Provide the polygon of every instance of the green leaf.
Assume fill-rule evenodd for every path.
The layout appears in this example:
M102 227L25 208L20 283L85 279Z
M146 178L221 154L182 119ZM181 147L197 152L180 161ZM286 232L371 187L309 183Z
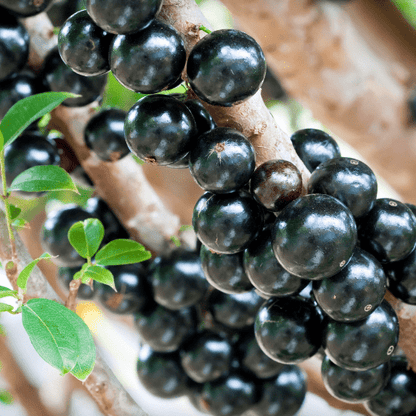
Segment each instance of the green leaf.
M57 191L62 190L67 190L79 193L70 175L65 170L60 167L51 165L45 166L35 166L28 169L23 172L16 177L9 188L9 191L18 190L28 192Z
M10 108L0 123L0 130L2 131L4 138L4 144L1 145L0 150L1 151L3 147L11 143L34 121L51 111L62 103L65 99L80 96L78 95L66 92L44 92L46 93L37 94L20 100Z
M14 400L12 394L5 390L1 390L3 391L0 391L0 402L7 405L12 404Z
M91 258L97 251L101 243L104 236L104 228L101 222L97 219L90 218L84 221L80 221L72 225L68 232L68 238L72 246L73 246L80 256L86 259Z
M21 228L31 228L27 226L29 224L26 220L17 218L19 219L15 219L11 224L13 227L18 229Z
M136 162L137 163L140 165L144 165L145 163L146 162L140 159L140 158L135 155L132 155L133 158Z
M0 152L4 147L4 137L0 128Z
M176 246L176 247L180 247L181 245L181 243L178 237L175 236L171 236L171 239Z
M151 258L151 253L144 248L144 246L135 241L126 239L118 239L112 241L105 246L96 254L95 258L96 264L104 266L111 266L137 263Z
M14 307L10 305L2 303L0 303L0 312L6 312L13 311Z
M16 219L22 211L21 208L15 206L11 204L9 204L11 219L12 220Z
M80 345L79 332L74 324L76 317L80 319L76 314L55 301L39 298L41 299L32 299L22 306L22 322L33 346L42 359L52 366L61 370L63 376L76 366L80 353Z
M9 297L7 296L12 296L16 298L18 297L17 294L18 292L9 288L2 286L0 286L0 298Z
M40 257L30 262L20 273L16 282L17 286L23 289L26 289L28 279L34 268L38 263L40 260L45 259L49 259L53 257L48 253L43 253Z
M179 230L181 232L183 232L189 230L193 230L193 226L191 225L182 225Z
M81 278L81 283L87 283L91 279L109 286L116 290L114 282L114 278L112 273L108 270L100 266L94 265L90 265L86 264L86 266L84 265L81 270L74 275L74 279L78 279Z

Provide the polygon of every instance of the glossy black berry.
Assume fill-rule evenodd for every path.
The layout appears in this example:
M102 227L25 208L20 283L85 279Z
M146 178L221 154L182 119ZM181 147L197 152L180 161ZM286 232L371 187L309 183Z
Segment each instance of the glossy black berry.
M193 335L196 329L196 313L194 309L190 308L183 308L177 311L173 311L165 308L157 304L152 303L149 307L144 308L140 311L135 313L134 318L136 328L142 340L151 346L154 351L161 352L172 352L177 350L185 340Z
M141 264L128 264L130 265L115 266L107 267L114 277L114 281L117 293L109 286L103 286L103 292L100 296L100 300L106 308L114 313L121 314L128 314L137 312L145 308L152 299L152 290L146 278L145 270Z
M214 318L214 319L227 327L236 329L239 328L243 328L252 325L254 322L255 316L258 310L264 301L254 290L240 294L226 294L215 289L211 294L208 301L208 307Z
M36 15L44 11L52 4L53 0L0 0L0 6L7 8L11 12L17 16L23 18Z
M27 62L29 53L29 34L22 24L20 24L16 18L3 10L0 14L0 79L1 81L21 70Z
M201 396L205 406L209 413L215 416L236 416L240 415L257 403L259 399L259 391L255 380L247 373L233 369L228 375L212 382L208 382L204 384Z
M244 269L242 252L234 254L219 254L211 252L206 246L202 245L200 250L201 264L207 280L213 287L225 293L242 293L251 290L253 287L248 278Z
M399 261L386 264L384 268L387 276L387 285L390 292L397 298L408 304L416 305L416 247L410 255Z
M170 88L171 84L177 81L180 76L185 64L186 58L185 46L180 34L171 26L155 20L146 28L136 33L128 35L117 35L112 44L110 55L110 62L111 70L118 81L128 89L145 94L152 94Z
M217 379L225 374L229 371L232 354L232 350L230 342L225 338L217 334L210 331L203 331L195 336L181 348L180 353L181 363L187 375L196 382L203 383Z
M309 171L313 172L317 167L321 163L331 159L340 157L341 155L339 147L335 140L329 134L317 129L304 129L296 131L291 137L291 140L296 152Z
M348 207L357 220L367 214L373 206L377 196L377 180L372 170L364 163L355 159L342 157L323 162L313 171L308 184L308 192L326 194L330 195L338 199Z
M166 255L156 257L152 263L149 270L151 274L151 281L153 288L155 301L168 309L176 310L193 305L199 301L205 293L209 286L206 280L202 269L200 257L198 253L177 249Z
M263 224L263 214L259 206L251 197L235 193L223 195L212 194L207 192L198 200L194 208L192 221L194 229L201 242L214 252L228 254L233 254L244 250L257 235L261 229Z
M264 380L261 385L262 396L260 402L252 409L255 416L294 416L302 406L306 396L307 382L305 373L297 365L285 365L278 375L268 380Z
M16 140L6 147L4 151L5 163L5 168L7 184L9 187L13 180L20 174L31 167L51 165L59 166L60 162L60 158L58 148L44 137L35 133L27 132L18 137ZM34 197L42 194L35 192L28 192L18 191L17 194L24 196Z
M12 76L1 82L0 83L0 119L2 119L10 108L21 99L43 92L45 89L41 81L32 73L28 71L25 71Z
M204 107L199 100L195 99L185 100L184 103L191 112L195 120L197 127L197 137L204 133L217 127L215 122L212 117L209 113Z
M374 368L364 371L352 371L342 368L331 362L329 358L325 356L322 362L321 372L323 381L326 388L331 395L345 402L354 403L363 402L370 399L378 393L386 384L390 375L390 361L382 364Z
M106 109L94 115L88 122L84 131L84 139L86 144L101 160L114 162L124 157L130 153L125 140L124 131L124 125L126 114L123 110L112 108L110 109Z
M80 267L71 268L69 267L59 267L57 275L58 279L65 290L67 294L68 292L70 283L73 279L74 274L80 270ZM102 288L101 284L97 282L94 282L93 290L89 285L81 283L77 293L77 297L84 300L88 300L94 298L97 294L97 292L100 293Z
M291 274L282 267L276 258L273 249L271 229L267 227L260 234L249 246L244 252L244 267L248 277L253 286L266 295L278 297L290 295L299 293L310 281L300 278Z
M58 37L58 46L61 58L72 70L78 74L85 76L95 76L105 74L110 71L109 57L110 45L115 35L106 32L96 25L88 14L86 10L82 10L69 17L61 28Z
M250 189L254 199L268 210L275 212L279 211L292 201L298 198L302 192L302 177L300 172L295 165L288 161L282 160L270 160L257 167L250 181Z
M255 152L254 148L244 135L237 130L225 127L218 127L200 136L190 152L189 163L190 172L200 187L207 191L215 193L228 193L236 191L248 182L255 169Z
M257 314L255 321L255 336L260 347L267 356L276 361L287 364L297 364L307 359L315 354L321 346L323 329L321 318L312 303L301 297L288 297L284 298L271 298L261 307Z
M239 338L236 344L236 353L235 353L243 366L255 374L255 376L262 379L266 379L275 376L283 369L284 365L271 359L262 351L257 342L254 333L254 329L252 326L247 328Z
M169 96L161 95L149 95L139 100L129 111L125 120L125 127L124 127L126 142L131 151L138 157L148 163L163 165L168 165L173 163L184 157L190 149L191 144L197 132L196 125L192 115L186 106L178 100Z
M50 51L45 59L42 74L46 86L52 91L64 91L82 95L79 97L66 99L62 104L69 107L80 107L85 106L93 102L102 96L107 82L107 76L103 75L86 77L73 72L62 60L59 54L58 48L55 48Z
M238 103L254 95L262 85L266 72L266 64L264 55L260 46L254 39L245 33L234 29L225 29L215 31L206 36L195 45L190 54L187 65L187 73L191 87L200 99L213 105L228 106Z
M370 212L359 221L358 226L358 235L361 247L376 257L382 263L392 262L402 260L410 254L415 246L416 242L416 218L409 208L404 204L398 201L387 198L382 198L376 200L374 205Z
M389 360L398 342L399 330L399 325L397 315L389 303L384 300L367 318L362 320L348 323L329 320L325 329L324 342L325 352L334 363L343 368L353 371L363 371L376 367Z
M194 382L191 381L188 385L189 390L188 391L187 396L191 404L200 412L205 413L209 413L206 408L204 403L202 399L202 392L203 384Z
M68 231L74 223L85 220L91 216L86 210L74 204L67 204L58 209L52 211L48 214L42 230L42 245L45 251L46 251L53 256L59 256L53 260L57 265L65 267L74 267L81 266L85 261L74 249L69 242L68 237Z
M357 240L357 230L354 218L349 210L339 200L327 195L313 194L301 197L286 206L278 215L273 230L273 246L276 257L284 268L291 273L302 278L313 280L318 280L332 276L339 272L349 262Z
M360 320L365 318L374 311L374 309L380 305L385 295L387 284L386 276L381 265L372 255L357 247L354 251L353 255L345 268L331 278L313 282L313 291L316 300L325 313L335 320L343 322L351 322Z
M163 0L126 0L121 2L116 0L86 0L86 7L89 14L98 26L111 33L118 34L123 34L132 33L143 29L150 24L162 6Z
M139 380L148 391L157 397L166 398L173 398L184 395L188 392L187 383L188 385L188 378L181 366L177 353L164 353L156 352L147 344L142 344L140 347L137 365L137 372Z
M103 243L107 243L115 239L128 239L129 235L123 226L111 210L104 200L98 197L93 197L88 199L86 207L86 211L90 213L92 217L97 218L102 222L105 230L105 234L104 236Z
M416 375L412 370L408 368L408 363L404 357L392 357L391 362L391 367L390 376L386 385L380 392L363 405L372 415L383 416L409 415L416 410Z

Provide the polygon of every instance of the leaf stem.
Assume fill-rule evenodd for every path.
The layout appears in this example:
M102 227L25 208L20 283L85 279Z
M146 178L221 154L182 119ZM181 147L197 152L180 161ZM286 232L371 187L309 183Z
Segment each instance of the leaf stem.
M15 243L14 235L11 226L12 219L11 221L10 205L8 199L7 184L6 179L5 166L4 147L0 153L0 169L2 181L2 185L3 191L2 196L5 206L5 211L8 233L11 246L12 258L13 262L17 262L17 257Z

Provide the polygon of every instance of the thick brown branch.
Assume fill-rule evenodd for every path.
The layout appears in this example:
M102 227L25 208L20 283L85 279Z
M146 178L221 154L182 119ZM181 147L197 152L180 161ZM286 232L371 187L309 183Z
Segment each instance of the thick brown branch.
M7 341L4 336L0 336L0 361L2 365L1 371L1 375L8 383L10 392L15 400L16 399L26 410L28 415L35 416L52 416L52 414L49 410L43 403L36 388L28 380L9 349Z
M385 9L389 7L389 17L392 13L390 1L358 0L342 6L329 2L305 0L246 0L240 1L222 0L236 18L241 29L252 35L261 45L265 52L268 64L279 77L288 93L313 111L315 117L334 132L352 145L370 161L375 170L379 172L410 202L416 202L416 194L413 182L416 174L416 148L413 144L416 137L416 127L409 124L409 114L407 106L411 83L410 74L415 66L416 56L408 52L406 56L399 53L404 49L395 36L396 27L386 27L384 20L377 25L379 36L374 36L374 24ZM414 35L409 38L415 51L416 39Z

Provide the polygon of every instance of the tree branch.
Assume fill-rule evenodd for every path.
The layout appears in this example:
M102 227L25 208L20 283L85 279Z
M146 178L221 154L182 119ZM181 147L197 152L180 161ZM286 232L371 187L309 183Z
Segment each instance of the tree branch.
M413 144L416 138L416 130L414 125L409 124L409 112L407 104L412 85L411 75L416 65L416 32L398 18L393 6L388 0L358 0L342 5L331 2L304 0L244 0L236 2L232 0L222 0L236 18L241 28L259 41L265 53L269 66L278 76L288 93L311 110L316 118L354 147L370 161L375 170L383 176L410 202L416 203L416 194L413 181L416 175L416 148ZM388 15L392 22L389 27L385 24L387 19L379 19L381 15ZM401 39L406 39L405 46L401 43Z

